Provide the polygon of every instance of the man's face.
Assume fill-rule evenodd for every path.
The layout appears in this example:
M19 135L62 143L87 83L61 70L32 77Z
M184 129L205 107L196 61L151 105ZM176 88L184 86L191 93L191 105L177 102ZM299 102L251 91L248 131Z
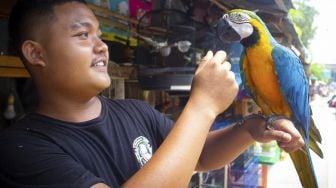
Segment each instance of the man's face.
M50 24L50 26L44 34L49 35L43 40L42 45L45 53L43 53L46 64L43 70L43 73L46 80L44 82L48 84L54 84L53 87L54 88L66 95L79 96L86 96L95 95L110 85L110 78L107 72L108 54L108 49L105 43L102 42L100 38L101 33L97 19L89 8L83 4L75 2L70 2L54 7L54 12L56 16L55 22Z

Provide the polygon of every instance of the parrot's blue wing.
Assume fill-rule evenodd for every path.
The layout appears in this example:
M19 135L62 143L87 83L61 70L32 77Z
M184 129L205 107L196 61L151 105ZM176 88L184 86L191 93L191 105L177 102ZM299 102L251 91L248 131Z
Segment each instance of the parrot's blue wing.
M287 101L292 111L292 118L297 121L296 126L300 125L301 127L296 127L300 130L304 132L304 136L307 141L309 134L308 135L309 127L310 116L309 97L309 86L307 78L305 74L303 66L299 58L292 51L285 47L278 44L273 48L272 52L272 56L275 66L275 68L281 90L283 96Z

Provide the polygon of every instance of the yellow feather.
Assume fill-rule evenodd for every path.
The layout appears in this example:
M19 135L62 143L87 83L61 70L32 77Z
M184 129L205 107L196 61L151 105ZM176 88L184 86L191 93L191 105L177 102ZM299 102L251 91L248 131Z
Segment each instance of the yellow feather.
M273 61L271 56L272 48L270 44L269 38L262 24L257 21L252 19L251 24L258 29L260 33L260 40L252 47L246 49L246 57L244 65L246 73L245 71L247 81L250 86L253 93L261 96L256 96L257 101L256 101L266 115L270 115L271 111L277 114L281 114L290 117L291 111L288 104L284 99L282 95L276 74Z

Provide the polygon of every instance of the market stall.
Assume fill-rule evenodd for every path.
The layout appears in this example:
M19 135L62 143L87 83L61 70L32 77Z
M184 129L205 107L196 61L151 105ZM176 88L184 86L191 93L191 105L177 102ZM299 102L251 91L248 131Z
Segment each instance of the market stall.
M110 54L109 71L112 82L111 86L101 94L113 99L134 98L144 100L173 119L176 119L188 98L193 74L202 55L208 50L216 51L222 49L228 52L232 68L235 72L237 81L241 84L239 69L240 54L242 49L239 43L226 43L219 41L215 31L216 20L220 18L225 11L235 8L241 8L253 10L258 10L258 14L264 19L269 29L278 41L296 50L303 61L307 65L307 53L297 36L292 23L287 17L288 10L294 7L290 1L285 0L259 1L206 0L186 1L158 1L120 0L116 1L108 0L87 0L89 6L95 13L100 23L103 34L102 38L109 47ZM222 169L210 172L196 173L190 183L190 187L220 186L225 187L267 187L267 174L268 166L273 164L280 160L281 152L276 143L266 144L256 143L243 153L234 161ZM19 109L17 114L22 113L31 107L31 103L23 103L25 95L24 91L29 83L29 74L17 56L12 52L8 43L8 34L2 34L7 37L1 40L0 69L0 110L1 116L8 109L8 105L14 105L13 109ZM242 89L231 107L221 114L213 125L213 129L218 129L229 125L252 113L258 113L259 109L249 96ZM0 5L0 23L7 23L9 11L14 2L2 1ZM15 96L16 102L9 104L9 96ZM0 33L6 33L5 26L1 28ZM10 83L12 89L8 90L4 89ZM2 127L10 126L10 122L3 120L7 125Z

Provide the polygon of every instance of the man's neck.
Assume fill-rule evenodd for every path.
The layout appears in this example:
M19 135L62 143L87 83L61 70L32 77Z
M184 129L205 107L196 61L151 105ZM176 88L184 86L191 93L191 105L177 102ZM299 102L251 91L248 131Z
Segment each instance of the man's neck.
M89 100L85 101L66 99L61 98L49 100L42 97L39 102L39 107L38 105L37 113L60 120L70 122L76 122L76 123L88 121L98 117L101 112L102 106L101 102L98 97L93 97Z

